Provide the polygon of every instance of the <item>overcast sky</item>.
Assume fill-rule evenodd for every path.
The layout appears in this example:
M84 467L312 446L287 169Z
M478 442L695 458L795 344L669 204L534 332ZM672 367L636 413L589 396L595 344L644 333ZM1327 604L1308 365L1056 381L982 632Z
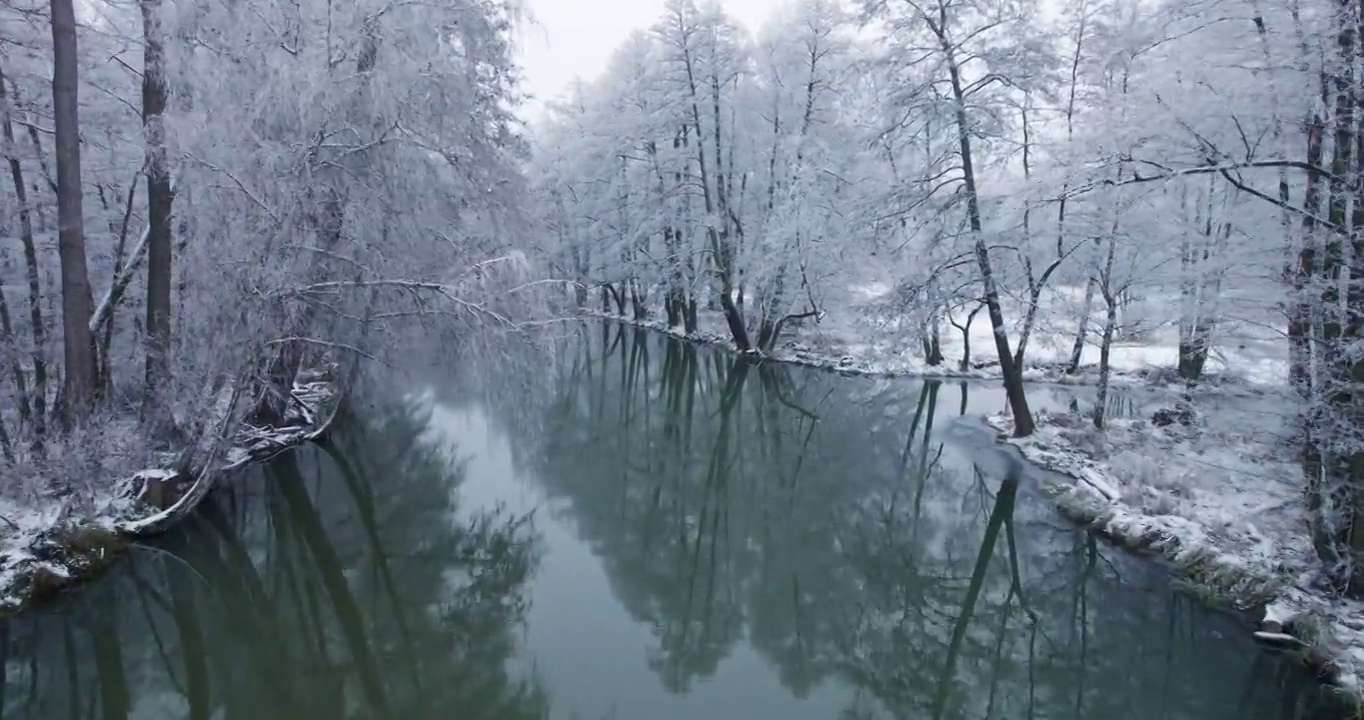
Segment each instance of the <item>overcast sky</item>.
M527 0L534 19L521 33L522 61L526 76L525 90L535 97L528 106L528 115L534 116L545 100L552 99L564 92L576 76L591 80L603 71L612 53L633 30L648 28L660 16L664 0ZM732 17L753 32L782 0L722 0L722 4Z

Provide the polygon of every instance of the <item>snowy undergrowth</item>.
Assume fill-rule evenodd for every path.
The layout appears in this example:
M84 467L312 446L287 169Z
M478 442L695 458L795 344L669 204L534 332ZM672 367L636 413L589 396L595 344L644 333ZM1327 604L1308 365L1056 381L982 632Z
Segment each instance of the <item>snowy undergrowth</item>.
M959 326L967 325L966 311L954 311L941 323L940 344L943 362L933 367L926 363L920 338L921 330L907 314L888 301L888 290L881 288L850 291L852 302L828 312L818 324L808 322L792 330L779 353L878 374L995 379L1000 376L992 326L984 312L979 312L969 327L970 360L967 370L960 367L968 345ZM1079 325L1075 308L1084 288L1053 287L1042 296L1025 355L1025 378L1031 381L1081 385L1097 384L1100 352L1097 332L1105 320L1098 308L1090 316L1088 340L1082 351L1079 373L1066 373ZM1226 320L1217 327L1202 384L1219 391L1256 394L1280 386L1286 377L1287 360L1281 330L1252 322ZM1168 316L1169 298L1151 297L1129 309L1121 332L1110 349L1111 384L1176 387L1181 384L1173 371L1179 360L1178 325L1153 319ZM1024 312L1014 303L1005 301L1003 311L1012 349L1018 348Z
M99 535L112 535L114 521L123 504L115 478L126 477L156 461L134 415L95 417L87 426L49 439L42 453L27 445L16 446L16 462L8 469L0 495L0 609L9 610L19 606L31 594L44 592L40 584L55 585L66 582L74 570L63 546L92 542Z
M1146 419L1112 420L1104 433L1097 432L1088 418L1039 412L1036 433L1024 439L1009 439L1032 462L1054 472L1046 476L1043 489L1069 517L1128 547L1154 553L1172 561L1196 592L1247 610L1266 609L1266 620L1290 629L1294 637L1271 630L1260 635L1268 642L1293 645L1359 702L1364 698L1364 604L1339 597L1316 584L1318 566L1305 529L1307 518L1299 487L1300 470L1285 432L1287 419L1260 407L1253 411L1211 414L1191 427L1155 427ZM1008 435L1013 422L1006 414L987 418L992 427Z
M49 439L41 455L28 447L16 447L16 462L8 469L0 491L0 612L9 612L41 600L86 577L113 560L129 538L163 521L173 513L146 508L136 497L147 480L171 481L177 477L174 454L155 453L135 415L96 417L86 427ZM335 387L329 382L315 380L294 385L295 405L281 430L242 425L214 472L220 475L316 436L331 417L316 414L334 405Z

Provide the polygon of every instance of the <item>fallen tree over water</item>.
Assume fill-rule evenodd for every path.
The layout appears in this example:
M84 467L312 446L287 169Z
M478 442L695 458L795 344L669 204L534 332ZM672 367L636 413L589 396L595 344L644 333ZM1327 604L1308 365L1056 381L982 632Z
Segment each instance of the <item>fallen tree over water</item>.
M290 388L281 413L268 423L241 411L250 399L247 382L230 383L218 390L218 398L195 440L160 467L145 469L116 481L112 499L90 515L76 515L63 508L21 524L5 519L14 532L0 550L0 612L13 612L53 598L54 594L97 576L130 542L165 532L192 513L219 481L237 471L324 436L337 414L344 396L334 364L325 369L300 372Z

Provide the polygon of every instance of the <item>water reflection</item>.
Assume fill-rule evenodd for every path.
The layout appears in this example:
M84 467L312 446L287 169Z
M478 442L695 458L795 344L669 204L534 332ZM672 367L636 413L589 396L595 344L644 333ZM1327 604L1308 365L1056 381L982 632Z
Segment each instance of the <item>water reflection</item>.
M333 720L339 718L595 719L831 720L998 718L1281 720L1307 719L1317 695L1298 670L1252 648L1244 625L1172 594L1164 574L1066 528L1028 483L1005 480L1002 459L960 415L1004 408L1004 395L990 386L866 380L740 361L647 334L605 326L556 364L554 380L505 384L530 396L493 405L442 402L438 391L397 405L359 408L329 443L287 455L211 499L200 515L155 546L138 549L108 577L49 609L0 622L0 705L5 719ZM1064 407L1071 396L1059 390L1037 395L1038 406Z
M552 497L567 501L574 531L597 554L626 613L652 630L646 656L662 691L682 697L745 666L725 660L753 649L774 668L783 687L794 697L837 697L845 718L1169 718L1285 720L1308 717L1320 695L1297 670L1255 651L1240 620L1212 612L1171 593L1165 572L1106 548L1061 524L1047 503L1003 476L989 449L947 441L943 428L961 414L995 411L1003 395L982 386L858 380L770 365L757 366L669 339L613 327L578 348L554 407L538 475ZM661 697L636 704L632 718L669 705ZM1063 408L1069 397L1043 399Z
M332 444L283 456L230 491L216 494L200 515L155 548L138 549L110 576L45 613L20 615L5 622L4 718L191 718L327 720L349 717L530 719L546 716L547 700L537 684L507 671L528 602L525 588L537 562L536 536L527 518L487 509L458 513L455 491L464 477L459 467L417 441L426 418L403 407L344 424Z

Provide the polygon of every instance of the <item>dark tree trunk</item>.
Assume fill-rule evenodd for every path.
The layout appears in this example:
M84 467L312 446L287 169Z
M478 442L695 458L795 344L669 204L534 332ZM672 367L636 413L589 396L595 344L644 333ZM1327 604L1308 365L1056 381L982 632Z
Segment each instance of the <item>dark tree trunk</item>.
M9 98L6 92L4 75L0 71L0 110L3 114L1 129L5 146L10 149L8 163L17 202L20 225L20 240L24 256L28 286L28 303L30 330L32 335L31 355L34 373L34 383L31 405L31 415L35 437L40 441L46 433L47 376L46 347L46 329L42 313L40 276L32 217L21 165L17 156ZM22 417L28 419L30 403L29 394L20 387L19 407Z
M51 28L54 46L53 99L57 166L59 255L61 270L65 373L63 392L63 415L68 422L80 420L89 413L95 396L96 370L93 354L93 339L88 324L94 309L87 264L83 222L80 139L79 135L77 30L73 0L50 0Z
M1095 292L1097 284L1097 279L1091 275L1087 282L1082 311L1067 370L1067 374L1073 375L1079 372L1082 360L1083 351L1087 337L1089 321L1092 311Z
M938 367L944 360L941 341L941 325L938 311L934 310L924 327L921 339L921 347L926 364L931 367Z
M737 349L741 352L750 352L752 348L742 316L735 304L728 288L724 288L724 292L720 293L720 300L727 325Z
M1302 236L1296 257L1287 270L1293 294L1290 302L1287 332L1290 345L1290 384L1305 402L1312 396L1311 369L1312 302L1308 291L1318 272L1319 230L1316 219L1321 213L1323 177L1318 168L1322 167L1324 152L1325 122L1319 110L1311 107L1304 115L1307 169L1303 203L1304 212L1301 222ZM1300 69L1306 73L1310 71L1309 49L1303 34L1300 18L1295 6L1293 14L1302 59ZM1328 77L1322 72L1318 77L1321 106L1329 105ZM1281 176L1280 199L1287 205L1286 180ZM1307 447L1313 443L1307 438Z
M1181 342L1179 346L1178 371L1179 377L1191 386L1201 380L1204 369L1210 350L1210 346L1207 329L1200 326L1194 329L1193 335L1187 342Z
M1361 131L1355 127L1355 107L1362 93L1355 73L1361 17L1357 3L1340 0L1337 38L1338 64L1332 78L1335 91L1328 220L1333 226L1324 244L1318 281L1324 291L1318 311L1321 315L1318 386L1312 388L1305 431L1304 468L1308 478L1308 505L1313 543L1326 568L1327 578L1336 589L1357 596L1364 594L1364 451L1358 450L1357 437L1364 424L1364 401L1356 390L1364 381L1364 364L1351 349L1364 340L1364 289L1356 279L1344 292L1344 309L1341 305L1342 279L1364 277L1364 244L1358 232L1364 221L1364 211L1349 212L1350 201L1356 200L1356 182L1364 167L1364 157L1356 156ZM1346 241L1351 244L1346 261Z
M971 359L972 353L971 346L970 331L977 315L984 306L983 304L977 304L968 314L965 325L957 325L953 320L952 323L962 334L963 354L959 367L960 372L968 372L971 368Z
M1105 292L1105 297L1107 310L1105 324L1103 329L1100 350L1100 356L1099 381L1096 404L1093 417L1093 423L1097 429L1102 430L1106 427L1106 414L1111 368L1110 364L1111 348L1117 321L1117 303L1110 293Z
M938 335L935 327L930 329L929 335L921 340L926 364L932 367L936 367L942 364L944 357L942 353L940 337Z
M1021 370L1015 363L1010 347L998 291L983 230L970 144L970 125L966 113L966 103L959 68L955 60L952 47L945 35L939 34L942 45L956 105L955 112L961 164L970 227L974 237L974 249L983 288L983 297L992 328L1007 398L1014 418L1014 436L1025 437L1034 433L1035 425L1028 403Z
M632 281L630 289L630 299L633 316L636 321L643 321L647 319L648 315L648 311L646 299L639 290L636 283Z
M667 296L665 298L665 309L667 317L668 327L675 328L682 324L683 307L681 302L676 296L672 289L669 289Z
M171 223L173 196L166 154L163 116L167 105L162 28L160 14L161 0L140 0L144 31L144 64L142 90L142 114L147 161L146 166L148 207L145 400L152 408L158 408L169 383L169 355L171 343L172 244Z
M1311 367L1312 301L1309 295L1309 289L1318 273L1318 250L1319 242L1314 216L1321 211L1320 172L1309 172L1305 200L1306 213L1303 220L1303 238L1292 273L1293 298L1291 302L1287 330L1290 346L1290 384L1304 400L1311 396ZM1320 166L1322 157L1321 126L1309 127L1309 164Z
M756 347L764 352L769 351L771 347L775 345L776 336L775 327L775 322L769 317L764 317L759 326L759 330L756 343Z

